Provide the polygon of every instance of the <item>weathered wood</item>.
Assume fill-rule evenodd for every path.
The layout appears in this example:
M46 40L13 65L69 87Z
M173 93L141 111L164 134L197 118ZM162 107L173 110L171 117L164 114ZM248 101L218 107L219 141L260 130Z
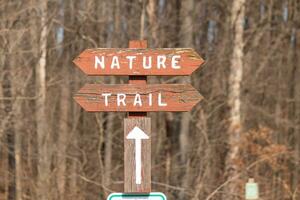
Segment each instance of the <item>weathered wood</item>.
M109 111L113 111L118 112L122 111L127 112L135 112L168 111L174 112L183 111L188 111L202 99L202 97L198 92L198 91L188 84L161 84L145 85L127 84L129 85L115 84L106 85L100 84L87 84L82 88L81 88L74 98L85 110L90 112Z
M124 144L124 193L147 193L151 192L151 119L147 117L134 117L124 119L124 139L125 137ZM141 184L136 184L135 169L135 141L126 139L128 133L136 126L143 130L150 138L146 140L142 140L142 154L141 152L142 160L142 180Z
M144 49L147 48L147 40L133 40L129 41L129 48L137 49L144 48ZM129 84L147 84L147 76L138 76L134 75L136 76L129 76ZM140 117L147 116L147 113L145 112L129 112L128 115L128 117Z
M124 120L124 191L128 193L132 193L136 192L147 193L151 192L151 118L145 118L148 114L145 112L129 112L128 115L130 118ZM149 139L142 141L142 163L147 164L142 166L142 185L137 185L134 180L133 176L136 169L134 169L133 156L133 151L132 140L131 143L126 138L126 137L133 125L134 126L138 126L148 134ZM129 76L129 84L143 85L147 85L147 76ZM129 48L147 48L147 40L133 40L129 42ZM135 119L138 117L140 119Z
M190 48L171 48L151 49L133 48L108 48L88 49L82 52L73 62L85 73L89 75L134 75L132 76L141 75L189 75L199 67L204 61L196 52L196 51ZM128 56L134 56L130 60Z
M147 48L147 40L130 40L129 43L129 48L134 49L143 49Z

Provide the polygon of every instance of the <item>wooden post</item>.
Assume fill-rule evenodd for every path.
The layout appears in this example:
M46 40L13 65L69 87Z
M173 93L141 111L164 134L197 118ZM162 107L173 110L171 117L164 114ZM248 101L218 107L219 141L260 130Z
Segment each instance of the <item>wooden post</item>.
M129 76L129 84L147 84L147 76ZM129 48L147 48L147 41L145 40L131 40L133 41L129 41ZM145 112L129 112L128 115L130 117L139 117L137 116L143 117L147 116L147 113Z
M151 119L147 117L147 112L128 112L128 118L124 119L124 193L151 193ZM126 139L130 131L132 131L136 126L146 133L150 139L142 140L141 145L141 175L142 179L140 184L136 184L136 165L135 154L136 148L135 144L133 140ZM147 76L129 76L129 84L147 84ZM129 48L147 48L147 41L143 40L138 40L134 41L129 41Z
M151 119L147 117L132 117L124 119L124 140L125 138L124 145L125 150L124 153L124 193L147 193L151 192L151 133ZM144 131L150 138L146 140L142 140L141 151L141 175L142 179L141 180L141 184L136 184L136 172L135 174L136 168L135 152L136 150L135 141L126 139L126 138L130 131L132 131L136 127L137 127Z

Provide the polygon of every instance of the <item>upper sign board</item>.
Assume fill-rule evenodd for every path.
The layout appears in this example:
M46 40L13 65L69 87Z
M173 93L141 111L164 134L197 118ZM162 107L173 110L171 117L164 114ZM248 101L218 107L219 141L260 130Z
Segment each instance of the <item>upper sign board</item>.
M73 61L82 71L88 75L137 75L135 76L144 75L191 75L204 61L192 48L171 48L151 49L109 48L98 48L96 49L88 49L84 51Z
M158 192L150 192L152 193L144 194L135 194L117 193L113 193L108 196L107 200L167 200L166 196L162 193Z

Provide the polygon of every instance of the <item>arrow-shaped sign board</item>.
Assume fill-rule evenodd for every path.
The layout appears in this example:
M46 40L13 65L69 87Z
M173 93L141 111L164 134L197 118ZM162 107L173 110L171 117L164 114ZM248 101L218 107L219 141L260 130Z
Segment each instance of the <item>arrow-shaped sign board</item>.
M178 75L191 75L204 61L192 48L173 48L151 49L132 49L126 48L122 49L114 48L100 48L96 49L88 49L82 52L73 62L87 75Z
M76 102L80 104L86 111L94 112L105 111L109 111L140 112L163 111L171 111L175 112L182 111L188 111L202 99L202 97L198 92L198 91L188 84L163 84L141 85L130 84L126 85L120 85L122 84L114 85L92 84L87 84L77 92L74 98Z
M136 194L118 193L113 193L108 196L107 200L167 200L166 196L162 193L158 192L150 192L152 193L142 194Z

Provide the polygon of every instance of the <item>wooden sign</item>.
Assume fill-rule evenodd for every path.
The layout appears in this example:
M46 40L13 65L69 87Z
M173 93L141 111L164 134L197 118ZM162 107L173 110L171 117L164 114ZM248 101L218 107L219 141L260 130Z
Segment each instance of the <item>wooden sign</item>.
M192 48L179 48L147 49L147 41L129 41L129 48L108 48L88 49L84 51L73 61L82 71L88 75L129 75L129 84L121 85L86 84L83 88L82 87L74 97L75 101L87 111L93 112L110 111L118 112L121 111L128 112L128 118L124 119L124 193L113 193L107 197L108 200L136 199L161 200L167 200L166 196L162 193L151 193L151 119L146 117L148 112L155 111L188 111L200 101L203 97L190 84L159 84L147 85L147 75L174 75L179 76L192 74L204 61Z
M199 67L204 61L192 48L173 48L151 49L117 49L99 48L97 49L88 49L84 51L73 61L82 71L88 75L189 75Z
M77 92L74 98L76 102L80 104L85 110L90 112L109 111L113 111L117 112L121 111L128 112L140 112L163 111L171 111L175 112L180 111L188 111L202 99L202 97L198 92L198 91L188 84L158 84L146 85L128 84L124 85L118 84L105 85L101 84L87 84Z

